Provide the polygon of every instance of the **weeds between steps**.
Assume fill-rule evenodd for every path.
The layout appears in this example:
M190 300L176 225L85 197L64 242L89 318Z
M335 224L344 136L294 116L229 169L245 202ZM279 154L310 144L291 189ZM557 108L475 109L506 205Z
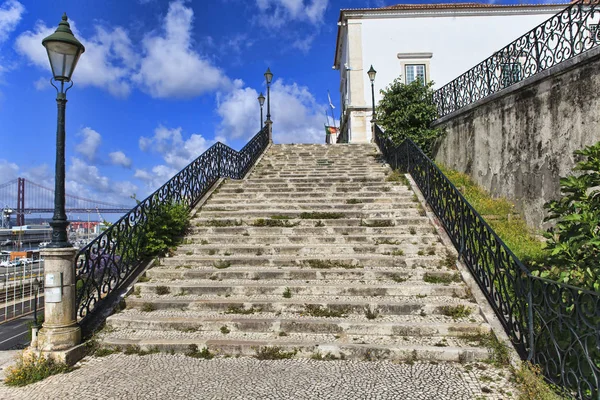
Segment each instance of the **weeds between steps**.
M231 262L229 261L223 260L220 260L213 262L213 267L219 269L225 269L230 267L231 266Z
M292 297L292 293L290 288L288 287L286 287L283 293L283 297L286 298L290 298Z
M378 221L366 222L362 220L361 219L360 226L369 227L390 227L394 226L394 225L393 221L389 220L382 220Z
M433 273L426 272L423 276L423 281L427 283L448 285L452 283L457 283L462 281L461 276L457 273L450 275L446 274L442 275L433 274Z
M346 204L358 204L363 203L363 201L358 199L347 199L346 202Z
M304 311L300 314L314 317L337 318L342 318L347 316L349 310L345 309L333 310L328 307L324 307L319 305L311 304L304 304Z
M256 227L294 227L300 224L297 222L293 223L286 219L264 219L260 218L262 219L257 219L253 221L250 225Z
M247 309L244 308L239 306L234 306L230 305L226 311L223 313L228 314L236 314L247 315L261 312L262 308L252 306L251 308Z
M198 222L197 226L216 227L240 226L243 224L242 220L222 220L212 219L202 223Z
M324 212L304 212L300 214L299 218L302 219L339 219L344 217L344 213Z
M205 359L209 360L214 358L214 354L211 353L207 347L203 347L199 352L198 347L198 346L194 344L189 344L188 349L184 354L189 357L201 359Z
M304 263L311 268L320 269L328 269L337 268L350 269L363 268L363 266L358 264L353 264L340 261L330 260L326 260L312 259L310 260L305 260Z
M340 356L338 357L331 353L327 353L323 355L323 354L317 351L311 354L310 359L320 361L328 361L345 360L346 358L344 354L340 352Z
M451 317L456 320L456 319L466 317L470 315L472 311L470 308L464 305L458 305L456 306L444 306L440 307L440 311L443 315Z
M401 173L397 170L393 170L386 178L386 182L395 182L400 183L410 188L410 184L408 180L405 175Z
M157 307L152 303L143 303L140 309L143 312L151 312L157 310Z
M170 293L170 288L166 286L156 286L155 289L156 294L159 295L166 295Z
M401 243L396 240L390 240L386 238L387 239L376 239L375 241L375 245L400 245Z
M298 350L295 349L291 351L284 351L281 347L277 346L266 346L255 349L256 353L255 357L259 360L274 360L291 359L297 354Z
M27 354L21 352L15 364L6 368L6 376L4 382L7 386L13 386L18 387L23 386L40 381L52 375L70 372L73 368L64 363L59 362L50 357L48 358L41 354L37 355L32 352Z
M369 320L372 320L377 318L379 314L379 312L378 308L374 308L373 310L370 306L365 306L364 309L364 313L365 317Z

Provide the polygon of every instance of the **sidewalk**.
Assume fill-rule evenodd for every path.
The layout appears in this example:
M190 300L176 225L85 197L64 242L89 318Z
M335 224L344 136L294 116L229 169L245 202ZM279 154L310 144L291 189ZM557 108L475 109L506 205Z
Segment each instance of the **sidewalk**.
M448 400L461 399L504 399L517 398L517 393L509 381L509 373L484 363L475 363L464 365L453 363L432 363L396 364L389 362L291 360L261 361L251 358L220 358L208 361L180 355L154 354L145 356L115 354L102 358L87 357L70 373L51 377L43 381L21 388L8 388L0 383L0 399L63 399L67 398L102 399L257 399L265 400L286 399L395 399L404 400L415 399Z

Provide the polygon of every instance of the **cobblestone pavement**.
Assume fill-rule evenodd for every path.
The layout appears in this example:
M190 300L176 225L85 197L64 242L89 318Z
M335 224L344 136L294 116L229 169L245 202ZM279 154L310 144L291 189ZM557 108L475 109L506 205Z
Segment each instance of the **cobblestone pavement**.
M50 377L43 381L21 388L9 388L0 383L0 399L119 399L259 399L264 400L287 399L363 399L367 400L392 399L453 399L505 399L516 398L517 394L509 380L509 373L482 363L464 365L452 363L432 363L396 364L389 362L291 360L261 361L251 358L221 358L208 361L180 355L154 354L145 356L115 354L102 358L86 357L74 372Z

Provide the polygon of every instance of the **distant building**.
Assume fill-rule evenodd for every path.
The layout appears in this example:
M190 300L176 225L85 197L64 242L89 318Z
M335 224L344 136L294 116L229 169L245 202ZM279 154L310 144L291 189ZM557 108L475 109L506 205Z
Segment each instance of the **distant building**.
M381 8L363 9L343 9L340 13L334 62L334 69L340 70L341 122L341 137L347 137L350 143L363 143L372 141L371 124L372 112L371 85L367 73L372 64L377 72L375 83L375 103L381 98L378 90L386 88L394 79L401 77L406 84L418 78L435 82L435 87L441 87L520 36L565 8L567 4L515 5L503 5L472 3L454 3L450 4L400 4Z

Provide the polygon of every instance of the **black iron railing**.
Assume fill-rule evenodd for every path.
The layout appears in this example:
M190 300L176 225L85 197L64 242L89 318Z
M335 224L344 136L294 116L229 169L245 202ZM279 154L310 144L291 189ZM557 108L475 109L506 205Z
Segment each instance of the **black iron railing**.
M586 399L600 399L600 293L593 292L533 276L442 172L409 138L399 146L395 146L389 137L376 125L375 130L375 140L388 163L393 168L410 173L432 209L438 217L464 262L486 297L520 356L540 365L547 379Z
M78 252L75 263L77 295L77 310L79 322L84 322L103 301L131 277L131 276L145 260L144 250L142 244L148 225L148 218L158 207L166 203L184 204L190 210L220 178L242 179L269 144L269 129L267 125L247 143L239 152L219 142L215 144L153 193L127 213L85 247Z
M600 45L600 0L578 0L565 9L509 44L454 80L434 92L434 101L437 105L440 118L518 82L541 72Z

